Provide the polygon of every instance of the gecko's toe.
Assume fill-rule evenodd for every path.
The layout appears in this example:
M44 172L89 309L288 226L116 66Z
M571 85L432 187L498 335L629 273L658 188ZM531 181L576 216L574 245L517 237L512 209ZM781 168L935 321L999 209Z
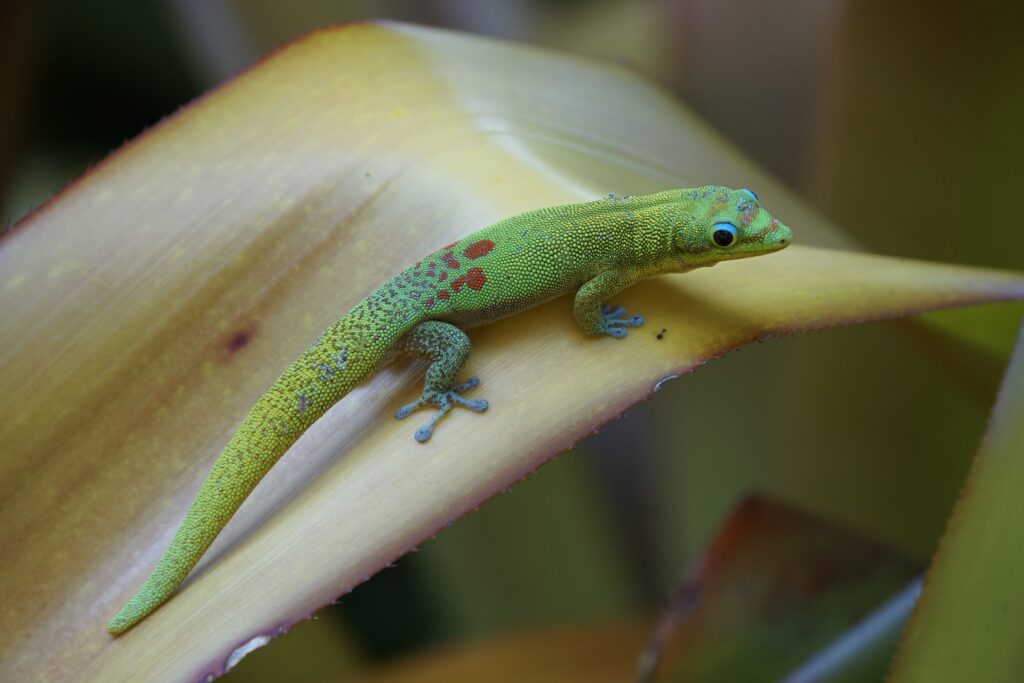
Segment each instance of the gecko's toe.
M475 412L483 412L487 410L489 406L488 400L478 399L469 400L458 397L454 397L458 404Z
M421 398L400 408L395 413L395 419L404 419L420 408L424 404Z

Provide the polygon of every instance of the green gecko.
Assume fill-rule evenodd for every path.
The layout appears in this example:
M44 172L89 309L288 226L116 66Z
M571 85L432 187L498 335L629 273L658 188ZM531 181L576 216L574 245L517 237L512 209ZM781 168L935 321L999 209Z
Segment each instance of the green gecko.
M475 377L459 384L455 378L468 357L471 342L463 330L491 322L574 291L574 316L585 334L625 337L628 328L641 326L643 318L605 304L611 296L641 279L668 272L683 272L733 259L765 254L784 248L793 239L790 229L766 213L752 191L709 186L632 197L609 196L598 201L542 208L505 219L441 248L389 279L328 328L259 398L213 465L171 543L144 584L106 626L110 634L119 635L138 623L172 595L251 491L301 434L335 403L399 354L430 360L421 397L397 411L399 420L428 404L438 410L415 434L416 441L427 442L440 418L457 405L481 413L489 407L486 400L464 398L464 393L480 384Z

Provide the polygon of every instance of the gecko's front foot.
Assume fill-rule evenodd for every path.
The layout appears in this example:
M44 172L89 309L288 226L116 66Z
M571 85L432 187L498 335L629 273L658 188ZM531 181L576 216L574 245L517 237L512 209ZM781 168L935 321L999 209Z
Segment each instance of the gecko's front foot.
M626 311L622 306L614 307L608 304L602 304L601 309L602 321L600 331L605 334L618 338L622 338L626 336L629 331L625 328L634 327L638 327L642 325L644 321L642 316L637 315L627 318L621 318Z
M462 384L443 391L425 389L420 398L413 402L400 408L395 414L396 419L403 419L419 409L429 404L434 405L439 409L429 421L418 430L415 435L416 440L422 443L427 441L431 436L436 423L456 405L464 407L478 413L486 411L489 405L486 400L479 399L473 400L464 398L460 395L478 386L480 382L478 378L473 377Z

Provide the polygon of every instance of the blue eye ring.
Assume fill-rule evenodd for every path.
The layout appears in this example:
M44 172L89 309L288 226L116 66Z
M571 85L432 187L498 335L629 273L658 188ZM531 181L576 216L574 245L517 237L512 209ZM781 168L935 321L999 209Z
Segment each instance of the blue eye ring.
M759 201L758 196L752 191L748 189L742 189L739 191L747 195L752 199L755 201Z
M714 223L711 239L715 246L725 248L732 246L736 241L737 229L731 223Z

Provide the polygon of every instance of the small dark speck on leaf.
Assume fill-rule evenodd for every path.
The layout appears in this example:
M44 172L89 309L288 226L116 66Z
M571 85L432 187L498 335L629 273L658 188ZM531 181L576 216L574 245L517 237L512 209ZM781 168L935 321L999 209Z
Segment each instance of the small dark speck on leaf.
M259 330L259 325L251 321L238 321L231 329L221 336L216 343L217 352L223 362L230 362L244 349L248 346L256 336Z
M659 340L663 339L667 329L663 328L657 333L656 338Z
M248 344L251 339L251 334L247 331L238 331L230 338L226 346L228 351L233 354L238 352Z

